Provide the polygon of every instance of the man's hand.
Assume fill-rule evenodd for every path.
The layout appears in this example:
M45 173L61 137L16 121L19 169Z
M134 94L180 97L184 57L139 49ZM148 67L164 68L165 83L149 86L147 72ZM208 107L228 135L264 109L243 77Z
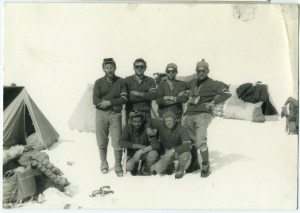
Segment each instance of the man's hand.
M147 136L152 137L156 136L157 132L157 129L153 129L148 127L146 130L146 132Z
M133 159L136 163L137 162L140 160L141 156L144 152L144 150L142 149L138 149L140 150L136 151L133 157Z
M131 95L139 97L141 97L143 93L141 92L135 91L131 91L130 94Z
M173 149L169 149L171 150L167 150L164 155L166 161L170 161L174 158L175 154L175 150Z
M163 99L167 101L170 101L175 102L176 101L176 97L172 96L164 96Z
M98 106L103 109L107 108L107 107L111 106L111 102L106 100L104 100L97 105Z
M190 100L189 98L188 103L190 103L196 105L199 103L200 99L199 95L198 97L190 97Z
M214 107L215 105L213 101L211 102L205 103L205 105L206 109L211 111Z

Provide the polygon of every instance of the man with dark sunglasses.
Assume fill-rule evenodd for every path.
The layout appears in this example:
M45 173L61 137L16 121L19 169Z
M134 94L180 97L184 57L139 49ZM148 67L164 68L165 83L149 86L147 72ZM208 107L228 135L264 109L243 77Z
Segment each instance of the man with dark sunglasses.
M199 165L197 157L197 151L199 148L202 159L201 177L207 177L210 173L210 169L209 154L207 144L207 129L212 119L212 110L216 104L220 103L228 99L231 95L227 88L226 88L222 82L216 81L208 77L209 69L209 64L203 59L199 63L198 61L196 67L197 79L191 80L189 84L189 88L191 92L190 97L185 115L185 126L187 127L188 131L193 143L192 154L192 163L190 167L187 172L191 172L195 169L199 169Z
M159 84L158 87L158 95L156 101L158 105L158 114L160 119L162 119L162 116L165 112L170 111L174 113L176 117L180 124L180 121L182 116L183 110L182 104L186 102L189 98L189 97L185 92L187 89L186 85L183 81L177 80L176 81L176 76L178 72L177 67L177 65L173 63L169 63L166 68L166 74L167 78L162 80Z
M125 108L126 112L126 123L128 123L129 117L129 113L133 110L137 110L141 111L145 114L146 118L151 118L152 100L156 99L157 95L157 91L154 79L145 75L144 74L147 68L147 64L145 60L141 58L138 58L133 62L135 74L126 78L125 79L129 96L129 99L127 103Z

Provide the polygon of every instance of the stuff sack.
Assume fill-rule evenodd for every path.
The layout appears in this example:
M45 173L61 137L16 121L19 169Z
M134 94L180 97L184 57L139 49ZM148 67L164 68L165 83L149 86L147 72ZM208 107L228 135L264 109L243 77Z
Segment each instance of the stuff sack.
M19 167L15 169L7 171L4 175L3 182L3 203L9 203L19 201L24 199L35 194L36 194L37 189L33 170L29 167L25 168L26 167Z
M256 107L254 110L252 118L252 122L262 123L265 122L265 116L263 115L261 107Z

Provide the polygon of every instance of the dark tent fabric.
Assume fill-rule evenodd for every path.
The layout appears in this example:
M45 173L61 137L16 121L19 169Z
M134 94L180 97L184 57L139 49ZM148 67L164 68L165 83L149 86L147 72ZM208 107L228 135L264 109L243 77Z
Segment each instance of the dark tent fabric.
M3 146L9 147L18 144L26 144L26 137L33 133L37 133L38 141L41 143L36 148L40 150L50 147L53 143L58 141L59 135L57 132L31 98L27 92L24 87L4 87L3 96L3 137Z

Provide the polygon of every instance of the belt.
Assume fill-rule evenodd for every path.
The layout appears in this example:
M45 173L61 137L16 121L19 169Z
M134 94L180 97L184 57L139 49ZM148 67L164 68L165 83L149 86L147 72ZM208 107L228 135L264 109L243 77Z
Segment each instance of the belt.
M111 107L107 108L101 108L98 106L96 106L96 109L102 111L113 111L113 109Z
M100 106L96 106L97 111L98 110L105 111L109 112L110 111L118 113L122 111L122 106L112 106L111 108L111 106L107 108L103 108L105 109L98 107Z

